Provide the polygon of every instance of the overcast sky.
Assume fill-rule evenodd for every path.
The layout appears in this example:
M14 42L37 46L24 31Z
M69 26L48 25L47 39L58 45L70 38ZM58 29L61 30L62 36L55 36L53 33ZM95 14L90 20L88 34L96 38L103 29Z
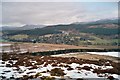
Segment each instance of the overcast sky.
M118 2L120 0L0 0L3 2Z
M102 19L117 18L118 16L118 3L116 2L15 2L17 0L14 0L14 2L9 2L11 0L4 0L4 2L2 4L2 25L17 26L21 26L27 24L36 24L45 25L62 24L67 24L75 22L81 22L92 21Z

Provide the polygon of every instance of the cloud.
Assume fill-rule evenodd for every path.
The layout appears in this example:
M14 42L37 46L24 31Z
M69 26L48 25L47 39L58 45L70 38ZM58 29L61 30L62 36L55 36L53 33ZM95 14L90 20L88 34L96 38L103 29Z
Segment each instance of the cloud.
M59 2L61 3L55 2L3 2L2 7L2 24L5 25L11 25L18 26L26 24L47 24L45 25L54 24L66 24L75 22L79 22L90 21L105 18L109 18L116 17L115 11L117 11L117 7L113 7L113 6L112 4L116 4L115 6L117 6L117 4L116 3L98 3L88 3L78 2L80 3L72 2ZM109 14L110 13L112 14Z

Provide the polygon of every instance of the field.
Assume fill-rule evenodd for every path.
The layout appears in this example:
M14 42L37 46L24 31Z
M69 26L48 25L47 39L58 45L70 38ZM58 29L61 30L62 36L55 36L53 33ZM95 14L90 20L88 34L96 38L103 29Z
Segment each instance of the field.
M82 32L78 33L70 33L69 35L63 34L52 34L44 35L40 36L34 35L21 34L8 36L6 40L14 42L16 41L17 42L32 42L32 40L34 40L39 43L46 43L61 44L76 45L94 45L92 46L96 45L94 46L98 45L113 46L118 46L119 44L119 37L118 39L109 37L107 36L99 36L87 33L83 33Z
M17 44L17 45L20 49L20 50L24 52L25 51L26 52L27 51L32 52L36 52L51 51L58 50L73 49L118 49L118 46L97 46L89 45L87 46L83 45L77 46L73 45L59 44L55 44L41 43L31 43L17 42L4 42L1 44L13 44L13 45Z

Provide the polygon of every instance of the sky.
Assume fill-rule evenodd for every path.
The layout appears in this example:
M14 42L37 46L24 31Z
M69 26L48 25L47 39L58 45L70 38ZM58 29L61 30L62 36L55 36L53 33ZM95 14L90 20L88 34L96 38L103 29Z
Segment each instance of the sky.
M0 0L3 2L119 2L119 0Z
M14 26L18 26L18 27L26 24L30 24L45 25L49 25L64 24L68 24L76 22L85 22L94 21L102 19L106 19L117 18L118 16L118 5L117 0L113 2L112 0L108 0L112 2L95 2L96 0L92 0L93 2L31 2L27 2L27 1L25 2L21 0L21 2L18 0L11 0L11 3L10 0L4 0L0 5L2 5L2 12L0 12L2 19L0 19L0 20L2 23L0 25Z

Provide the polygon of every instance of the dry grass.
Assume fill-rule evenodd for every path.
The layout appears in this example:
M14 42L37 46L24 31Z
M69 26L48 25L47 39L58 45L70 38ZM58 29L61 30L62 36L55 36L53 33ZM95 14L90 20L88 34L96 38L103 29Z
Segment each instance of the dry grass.
M70 55L66 54L68 55L62 55L58 57L75 57L80 59L93 60L97 60L100 61L98 60L103 59L110 60L116 62L120 62L120 59L115 57L103 55L92 54L84 53L78 53L74 54L68 54Z
M88 46L83 45L79 46L70 45L60 44L55 44L41 43L29 43L21 42L17 42L21 49L23 49L30 52L37 52L48 51L52 50L51 51L55 50L59 50L70 49L114 49L119 47L117 46L98 46L88 45L90 46L86 45ZM7 42L7 44L10 43L10 44L14 44L16 42Z
M85 48L90 49L90 47L84 46L77 46L71 45L59 44L55 44L41 43L29 43L17 42L21 49L28 50L26 51L33 52L40 52L44 51L57 50L71 49L87 49ZM9 42L10 44L14 44L14 42Z

